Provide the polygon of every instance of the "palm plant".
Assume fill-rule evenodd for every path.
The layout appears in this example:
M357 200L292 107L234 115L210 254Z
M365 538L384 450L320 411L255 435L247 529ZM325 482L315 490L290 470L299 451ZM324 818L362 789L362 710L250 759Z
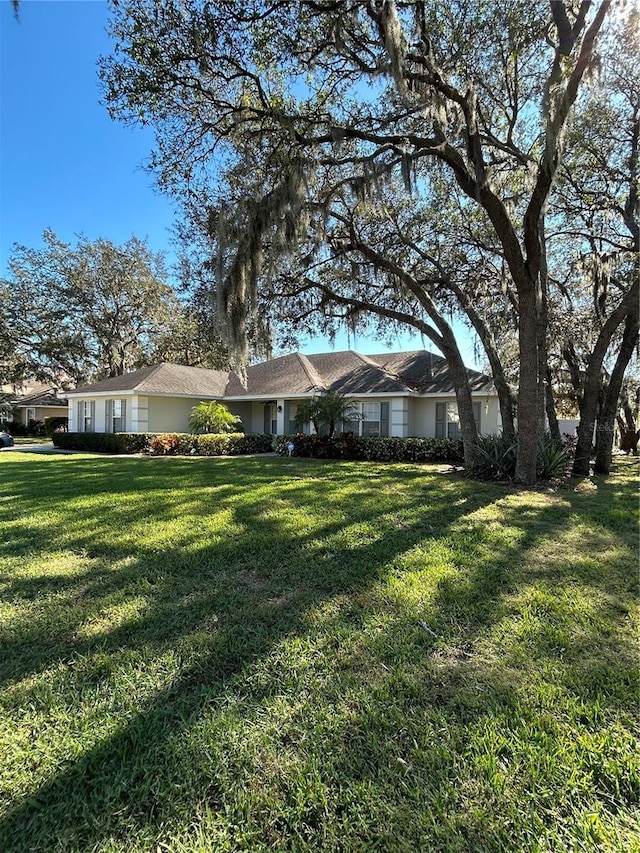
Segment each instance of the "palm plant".
M237 432L241 429L242 421L238 416L232 414L225 405L217 401L202 402L193 408L189 420L189 426L192 431L198 433L226 433Z
M317 434L320 435L323 427L326 427L329 440L333 438L338 424L347 421L358 421L364 418L355 402L335 391L329 391L318 395L299 405L295 420L297 425L301 427L306 423L311 422Z

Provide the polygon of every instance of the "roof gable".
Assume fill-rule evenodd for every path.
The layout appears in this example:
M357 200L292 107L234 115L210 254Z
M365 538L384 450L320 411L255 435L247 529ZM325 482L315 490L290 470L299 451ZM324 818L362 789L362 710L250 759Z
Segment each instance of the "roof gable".
M134 391L143 394L147 393L156 394L213 397L223 397L229 372L172 364L163 362L159 364L137 370L122 376L111 377L96 383L78 387L68 394L97 394L113 392Z
M225 396L271 396L275 397L290 394L309 394L325 388L324 380L312 364L310 358L299 353L295 353L250 366L246 370L247 384L243 385L236 374L230 373Z
M410 390L401 379L390 374L381 366L369 358L352 351L342 351L307 356L309 360L323 378L325 388L342 394L377 393L405 393Z
M67 401L58 397L54 389L46 388L46 389L20 397L12 401L12 405L18 408L29 407L62 407L67 408Z

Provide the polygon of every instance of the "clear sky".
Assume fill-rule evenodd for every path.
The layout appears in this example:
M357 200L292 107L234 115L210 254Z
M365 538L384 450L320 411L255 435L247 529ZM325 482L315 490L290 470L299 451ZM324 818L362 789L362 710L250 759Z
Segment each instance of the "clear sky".
M43 230L51 228L60 239L71 243L80 232L91 240L102 237L119 245L132 236L146 238L153 251L167 251L169 261L174 210L170 201L153 189L153 178L142 168L154 142L151 129L126 127L111 120L101 103L96 64L100 55L111 52L111 43L105 32L109 8L103 0L21 0L17 22L9 0L0 1L0 276L5 277L12 244L39 247ZM300 347L306 353L351 347L367 354L387 349L380 341L342 336L331 346L325 339L312 339ZM405 335L394 342L394 350L433 348L418 336ZM460 338L467 365L475 366L472 343L461 327Z

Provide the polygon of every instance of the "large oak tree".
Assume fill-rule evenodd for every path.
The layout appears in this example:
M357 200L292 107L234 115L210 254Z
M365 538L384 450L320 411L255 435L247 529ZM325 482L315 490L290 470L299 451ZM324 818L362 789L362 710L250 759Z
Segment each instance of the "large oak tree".
M119 375L149 362L158 338L171 332L182 308L173 290L167 283L163 256L150 250L144 241L132 238L120 247L103 238L92 242L81 236L74 245L63 242L51 231L45 231L40 249L14 245L9 262L10 277L0 283L0 300L3 306L1 339L12 354L12 361L4 366L17 378L16 372L57 384L73 385L90 380Z
M572 112L596 57L596 42L607 19L611 3L520 2L483 6L460 0L448 4L376 2L207 2L171 0L163 4L113 2L112 30L117 50L101 64L106 99L113 116L155 125L158 143L151 162L162 186L180 196L188 210L197 210L215 242L219 258L218 286L230 324L240 341L247 326L247 306L260 306L258 285L283 253L308 239L313 224L320 251L356 255L395 282L401 299L418 306L420 320L445 340L444 311L433 295L442 276L427 257L428 274L417 278L397 261L397 250L380 252L375 240L360 241L361 230L333 215L353 198L376 198L384 205L386 187L404 185L408 209L416 198L428 199L430 175L439 168L455 182L457 193L485 219L512 287L517 326L519 359L517 480L528 484L535 480L537 446L548 395L547 335L549 290L546 233L546 212L557 177ZM393 320L393 306L379 305L370 292L360 308L379 307ZM465 433L464 377L455 377ZM341 226L347 229L341 243L326 241L327 224L334 237ZM328 294L336 304L355 297L348 290ZM444 353L453 365L456 346ZM466 431L471 443L475 427L472 421Z

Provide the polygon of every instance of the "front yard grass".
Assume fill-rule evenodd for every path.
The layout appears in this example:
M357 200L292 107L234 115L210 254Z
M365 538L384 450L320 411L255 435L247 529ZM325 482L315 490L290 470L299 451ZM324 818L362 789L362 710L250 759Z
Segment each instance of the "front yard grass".
M621 459L613 476L557 491L519 491L439 473L438 466L381 465L290 459L133 459L0 454L0 849L4 853L36 851L190 851L489 851L639 851L637 464Z

